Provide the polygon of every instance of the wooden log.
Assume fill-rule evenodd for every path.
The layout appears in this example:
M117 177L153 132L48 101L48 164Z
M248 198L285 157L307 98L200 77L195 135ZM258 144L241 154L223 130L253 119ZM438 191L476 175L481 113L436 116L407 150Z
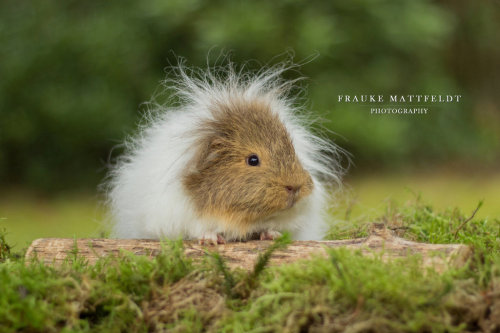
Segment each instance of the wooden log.
M459 267L465 264L472 252L469 246L458 244L430 244L413 242L397 237L382 224L372 224L370 237L345 240L311 241L295 241L285 249L275 251L270 262L272 266L309 258L313 254L326 254L326 248L345 248L355 250L360 250L363 255L380 255L385 260L391 260L417 254L422 257L422 263L424 267L433 267L438 271L444 271L450 266ZM33 241L26 253L26 259L31 259L35 257L48 264L60 264L68 258L71 259L75 252L82 256L91 264L95 263L100 257L111 255L117 255L123 250L139 255L153 257L161 251L161 241L146 239L83 239L41 238ZM231 268L239 267L248 270L252 268L259 254L273 242L256 240L244 242L231 242L220 245L201 245L194 241L184 241L185 255L196 260L203 258L206 254L206 250L219 252Z

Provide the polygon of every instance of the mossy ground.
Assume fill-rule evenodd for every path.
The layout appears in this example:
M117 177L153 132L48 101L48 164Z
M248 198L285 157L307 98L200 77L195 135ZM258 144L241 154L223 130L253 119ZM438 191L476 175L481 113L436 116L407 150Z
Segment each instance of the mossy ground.
M36 261L25 263L21 254L11 253L4 238L0 236L0 332L140 332L163 331L192 332L206 331L213 332L441 332L500 332L500 220L474 218L455 209L438 212L417 200L405 205L388 206L386 213L378 218L402 237L430 243L464 243L473 246L475 254L466 267L450 270L442 274L420 268L418 256L387 263L375 258L365 258L358 253L342 250L330 251L329 256L278 267L265 267L265 255L253 272L227 269L224 262L216 255L207 255L205 262L195 263L184 257L181 242L168 242L161 254L153 260L124 253L117 258L104 258L91 267L81 257L58 268L46 266ZM359 219L340 221L329 231L328 238L351 238L365 235L368 223ZM279 239L275 247L286 246L286 239Z

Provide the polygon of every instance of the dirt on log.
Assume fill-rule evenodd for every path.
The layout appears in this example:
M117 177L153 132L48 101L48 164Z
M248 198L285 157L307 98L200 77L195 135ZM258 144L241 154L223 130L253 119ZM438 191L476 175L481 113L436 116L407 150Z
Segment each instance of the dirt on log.
M469 246L461 244L431 244L412 242L396 236L382 224L374 223L369 237L344 240L312 241L293 241L286 249L274 251L270 262L272 266L308 258L312 255L326 255L326 248L343 248L360 251L364 255L370 256L377 255L381 256L383 260L391 260L416 254L422 256L422 266L427 267L432 267L438 271L443 271L450 267L460 267L466 263L472 252ZM161 251L161 242L157 240L143 239L91 239L42 238L34 240L26 252L26 257L28 261L35 257L47 264L59 265L66 260L70 260L77 253L91 264L95 263L101 257L111 255L117 255L123 250L139 255L154 257ZM185 254L194 260L198 260L206 256L206 251L217 251L226 261L229 267L233 268L237 267L249 270L252 269L257 257L273 242L256 240L243 242L231 242L219 245L201 245L194 241L184 241Z

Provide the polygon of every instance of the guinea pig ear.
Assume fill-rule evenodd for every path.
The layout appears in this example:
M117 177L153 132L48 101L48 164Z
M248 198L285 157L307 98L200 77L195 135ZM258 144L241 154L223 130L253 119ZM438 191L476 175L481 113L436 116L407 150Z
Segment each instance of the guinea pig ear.
M213 151L217 151L221 150L227 145L224 139L218 136L213 136L209 141L209 149Z
M226 145L223 139L215 136L214 136L207 139L202 146L198 154L197 161L196 165L197 165L198 170L204 169L215 163L222 152L223 149Z

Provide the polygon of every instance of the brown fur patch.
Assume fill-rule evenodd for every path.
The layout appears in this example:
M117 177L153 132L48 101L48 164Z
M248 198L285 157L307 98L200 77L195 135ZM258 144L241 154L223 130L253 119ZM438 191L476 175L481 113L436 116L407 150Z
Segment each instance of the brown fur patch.
M201 129L205 134L199 144L200 148L193 161L193 169L186 172L183 181L184 186L192 198L199 215L205 217L215 217L226 221L228 228L237 228L232 231L244 235L252 223L264 219L277 212L291 207L298 201L311 193L313 186L311 176L303 168L297 157L290 137L283 123L265 101L249 101L236 98L221 105L213 106L214 120L203 124ZM257 154L261 163L257 166L249 166L246 162L247 157L252 154ZM288 191L286 187L292 187L295 191Z

